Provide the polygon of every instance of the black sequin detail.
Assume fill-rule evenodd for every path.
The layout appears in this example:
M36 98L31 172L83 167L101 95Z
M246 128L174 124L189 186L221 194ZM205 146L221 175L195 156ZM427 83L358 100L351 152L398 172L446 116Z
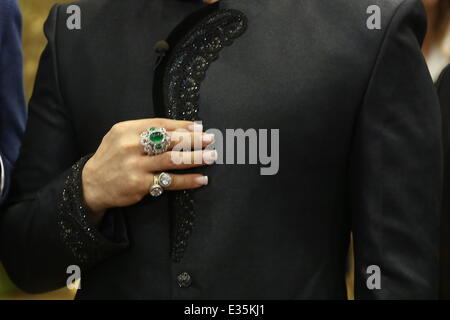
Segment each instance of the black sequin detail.
M187 33L175 47L167 62L163 80L164 102L169 118L180 120L199 121L200 88L209 67L219 56L220 51L226 46L232 45L234 40L244 34L247 28L247 18L242 12L232 9L216 10L205 18ZM192 191L183 191L175 194L175 203L176 211L174 237L172 248L172 258L174 262L180 262L186 249L189 237L192 232L196 216Z
M226 46L232 45L234 40L242 35L247 30L247 18L243 13L237 10L229 9L224 10L219 10L210 15L192 29L174 49L166 68L164 79L165 101L165 105L167 109L169 118L181 120L198 120L198 116L200 95L200 87L203 80L209 67L219 56L220 51Z
M194 206L194 202L191 191L180 191L175 196L175 206L179 208L177 211L175 225L175 236L172 247L172 258L174 262L180 262L184 254L187 245L188 239L193 229L196 216Z
M98 244L99 240L96 234L96 230L88 222L88 210L83 201L81 175L85 164L91 156L88 156L83 158L71 167L64 183L64 189L58 203L58 224L60 227L60 233L63 243L71 252L78 263L83 266L90 266L94 261L96 255L92 251Z

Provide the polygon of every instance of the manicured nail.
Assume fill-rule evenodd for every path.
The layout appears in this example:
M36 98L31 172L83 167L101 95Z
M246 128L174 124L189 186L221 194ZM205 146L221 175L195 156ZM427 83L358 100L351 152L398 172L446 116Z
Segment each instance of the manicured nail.
M209 180L208 177L209 176L201 176L203 177L198 177L194 179L195 182L200 185L204 186L208 185Z
M194 123L193 125L189 125L189 127L188 127L190 131L197 132L203 132L203 125L200 123Z
M208 143L210 143L214 141L215 139L215 135L213 134L204 134L202 138L203 142Z
M205 151L203 157L204 160L206 164L213 164L218 158L218 154L216 150L211 150L213 151Z

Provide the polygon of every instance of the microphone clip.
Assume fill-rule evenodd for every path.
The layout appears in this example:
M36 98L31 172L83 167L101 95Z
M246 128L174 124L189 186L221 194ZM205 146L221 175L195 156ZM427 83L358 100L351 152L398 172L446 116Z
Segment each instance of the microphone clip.
M154 70L156 70L162 62L165 57L167 53L170 49L170 46L167 41L163 40L159 41L158 41L155 46L154 49L158 56L154 67Z

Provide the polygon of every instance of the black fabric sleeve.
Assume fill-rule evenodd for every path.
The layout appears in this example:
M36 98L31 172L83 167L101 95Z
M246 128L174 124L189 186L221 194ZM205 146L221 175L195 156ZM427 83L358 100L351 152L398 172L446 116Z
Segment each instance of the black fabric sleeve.
M442 72L436 84L441 106L443 130L444 162L444 181L442 207L441 226L441 234L440 279L440 299L450 299L450 195L450 123L450 64Z
M351 163L351 189L352 225L355 249L355 295L357 299L432 299L438 297L439 253L439 223L442 182L442 146L440 109L435 90L421 51L421 43L426 31L425 13L421 1L404 0L398 8L386 32L356 124ZM368 266L379 266L381 273L381 289L371 289L366 284L373 272Z
M68 275L66 271L69 265L78 265L83 273L98 263L127 248L126 226L118 209L108 213L108 220L115 219L113 225L116 230L112 231L113 238L107 238L96 228L89 225L88 212L82 198L81 171L88 158L80 153L75 141L74 133L69 112L65 108L58 82L58 61L56 43L58 31L56 27L58 6L54 6L45 25L45 33L49 43L42 55L33 95L29 105L29 120L17 166L13 176L11 197L0 217L0 258L13 282L22 289L31 293L44 292L65 286Z

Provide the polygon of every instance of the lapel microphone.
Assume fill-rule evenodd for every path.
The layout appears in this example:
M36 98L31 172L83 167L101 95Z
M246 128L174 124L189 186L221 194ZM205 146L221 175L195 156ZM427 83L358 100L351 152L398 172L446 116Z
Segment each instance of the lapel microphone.
M155 65L154 70L156 70L161 63L164 58L169 50L170 50L170 46L167 41L163 40L159 40L155 45L154 49L158 56Z

